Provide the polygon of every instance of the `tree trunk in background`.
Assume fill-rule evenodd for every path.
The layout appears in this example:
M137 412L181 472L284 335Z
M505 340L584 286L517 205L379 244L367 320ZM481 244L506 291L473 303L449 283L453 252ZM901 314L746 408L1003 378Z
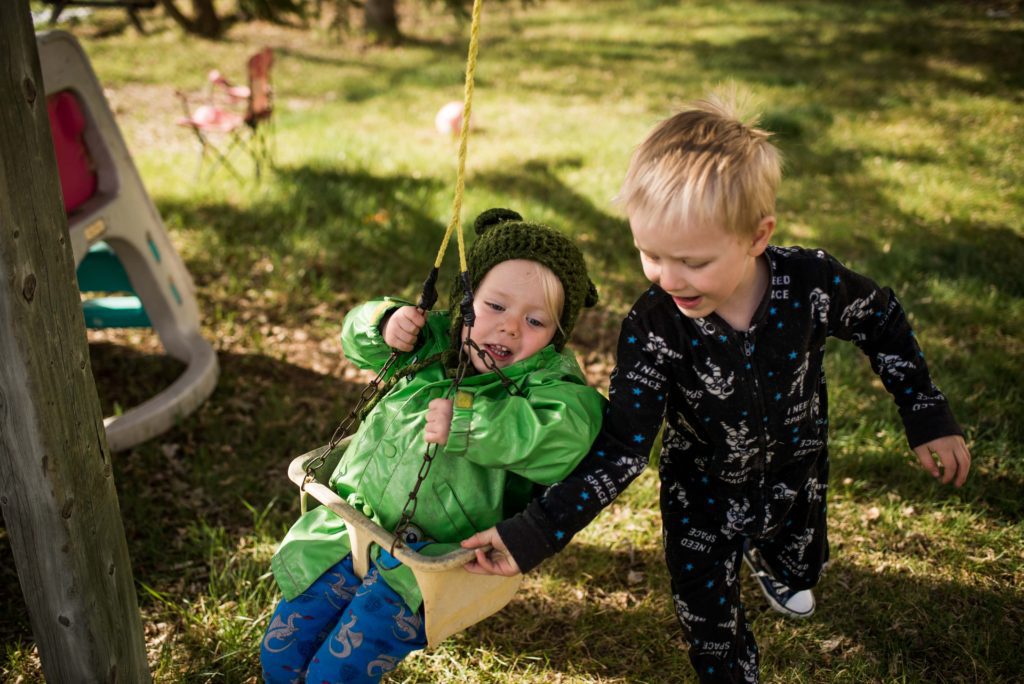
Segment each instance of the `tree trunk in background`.
M364 13L364 30L379 42L394 44L400 41L401 35L399 31L396 4L397 0L365 0Z
M169 16L185 31L208 38L216 38L220 36L223 28L214 6L214 0L192 0L194 18L189 18L176 6L176 0L160 0L161 5Z
M151 681L136 594L112 473L111 459L92 373L72 250L63 208L36 41L27 0L0 0L0 506L46 681L57 683L109 682L146 684Z

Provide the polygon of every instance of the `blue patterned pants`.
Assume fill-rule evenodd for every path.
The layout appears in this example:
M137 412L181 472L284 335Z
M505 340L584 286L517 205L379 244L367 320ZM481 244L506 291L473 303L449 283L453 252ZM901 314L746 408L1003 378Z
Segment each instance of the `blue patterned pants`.
M399 595L382 580L373 565L361 581L353 572L351 555L325 573L302 594L290 601L282 599L275 611L261 644L261 661L264 679L268 684L306 682L317 684L356 683L375 683L411 652L426 647L423 614L412 612Z

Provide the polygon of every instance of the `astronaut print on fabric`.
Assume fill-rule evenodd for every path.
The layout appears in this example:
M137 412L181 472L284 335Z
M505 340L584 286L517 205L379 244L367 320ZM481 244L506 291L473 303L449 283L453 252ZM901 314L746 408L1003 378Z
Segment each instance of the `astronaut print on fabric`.
M732 555L727 557L723 563L723 569L724 571L726 584L730 586L736 582L738 578L737 571L738 555Z
M672 482L668 488L668 494L676 500L682 509L688 508L690 504L685 489L677 482Z
M791 552L798 561L802 561L807 548L813 540L815 535L815 531L811 529L807 529L794 538L785 548L786 551Z
M716 471L716 476L724 482L732 484L742 484L748 480L753 469L753 464L760 453L760 448L756 434L748 425L745 419L734 425L723 423L720 427L723 435L724 449Z
M739 609L738 605L732 605L728 619L718 624L719 628L734 632L736 630L738 623L738 615Z
M678 595L673 595L673 601L675 606L676 614L685 625L692 628L693 625L705 621L706 619L692 613L684 600Z
M797 494L796 490L791 489L784 482L778 482L773 485L773 497L775 500L790 501L794 500Z
M825 493L828 487L827 482L820 482L817 477L810 477L805 485L806 491L806 495L809 502L813 502L824 501Z
M750 514L751 505L750 501L746 499L742 499L738 501L730 498L728 502L729 507L725 515L725 521L721 529L722 534L728 538L732 538L738 533L743 531L753 521L754 516Z
M946 403L946 398L936 385L932 384L929 390L924 392L918 391L914 396L914 403L911 408L914 411L918 411L931 408L942 405Z
M725 459L725 463L734 467L743 467L751 457L755 456L758 452L757 440L748 427L746 420L741 420L734 428L724 423L722 427L725 437L725 441L729 451Z
M857 299L845 307L840 317L841 324L846 327L852 327L855 322L871 315L872 311L870 305L875 297L875 293L873 292L865 297Z
M704 362L705 370L697 370L698 376L704 384L707 390L711 395L721 399L727 399L734 391L733 385L735 374L731 372L726 376L720 367L716 365L709 359Z
M809 366L810 358L810 354L804 354L802 363L796 368L794 380L787 396L791 397L796 396L801 396L805 393L804 385Z
M830 303L830 296L820 288L814 288L809 295L809 303L815 319L822 324L827 323Z
M683 355L667 346L665 339L651 333L648 337L647 343L644 347L644 351L655 354L656 364L661 365L667 360L681 360Z
M687 433L675 429L667 426L663 441L663 446L667 449L682 452L688 450L693 444L687 437Z
M879 375L891 380L905 380L908 372L913 371L916 367L913 361L907 360L895 354L887 354L883 352L876 355L875 360Z

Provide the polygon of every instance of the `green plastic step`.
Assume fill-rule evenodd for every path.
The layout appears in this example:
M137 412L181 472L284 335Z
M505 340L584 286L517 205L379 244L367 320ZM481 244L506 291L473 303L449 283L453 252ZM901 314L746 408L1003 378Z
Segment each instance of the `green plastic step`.
M96 242L76 269L80 292L124 292L135 293L125 269L113 250L105 242Z
M151 327L151 323L138 297L132 296L112 296L97 298L83 301L83 309L87 327L95 329L112 328Z

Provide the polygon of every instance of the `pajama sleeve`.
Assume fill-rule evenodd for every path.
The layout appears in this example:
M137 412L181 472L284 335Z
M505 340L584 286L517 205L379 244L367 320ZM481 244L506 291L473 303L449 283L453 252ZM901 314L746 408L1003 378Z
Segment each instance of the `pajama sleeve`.
M834 258L826 254L826 262L829 266L827 294L829 334L840 339L853 341L868 358L873 369L895 401L905 428L908 441L912 448L937 438L954 434L963 434L952 413L945 397L932 380L923 355L901 305L891 289L880 287L870 279L847 268Z
M602 428L587 455L566 479L549 487L521 513L497 525L497 529L520 569L525 572L535 567L545 558L561 550L577 532L586 526L636 478L648 463L650 451L661 426L667 395L667 388L653 389L649 379L655 375L668 376L669 356L657 353L664 340L644 331L633 311L623 324L618 344L617 365L611 376L609 399Z

